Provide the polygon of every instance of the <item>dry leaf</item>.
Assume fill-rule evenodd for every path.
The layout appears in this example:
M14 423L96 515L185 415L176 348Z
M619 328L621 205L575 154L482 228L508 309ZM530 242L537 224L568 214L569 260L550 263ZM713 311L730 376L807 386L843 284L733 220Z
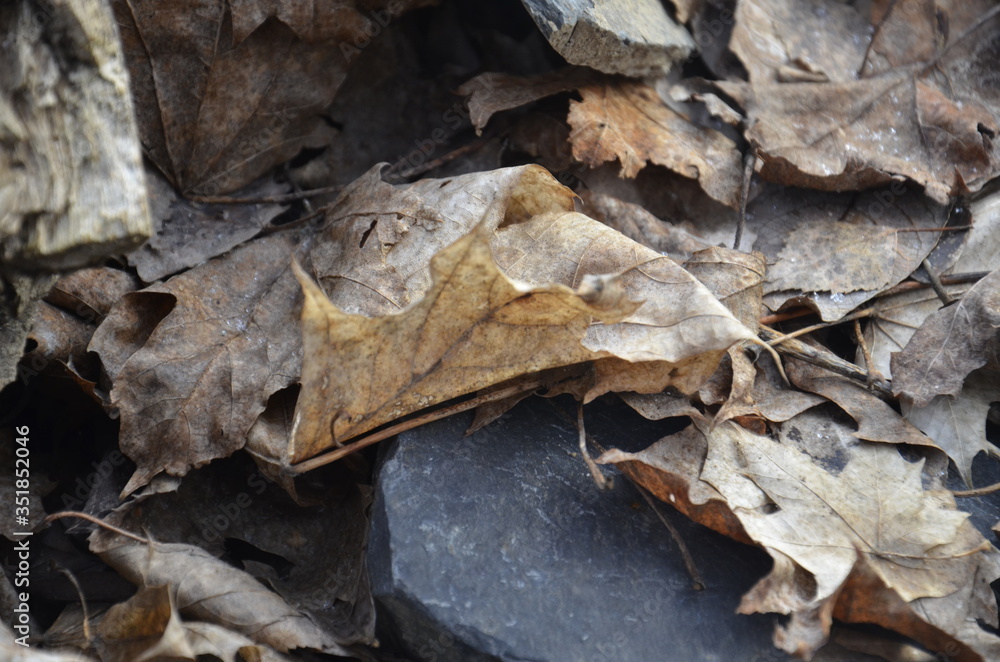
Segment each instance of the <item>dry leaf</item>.
M500 73L483 73L471 79L458 88L457 93L466 97L471 120L479 136L482 131L494 113L523 106L534 101L559 93L571 91L595 81L600 75L584 67L570 67L549 73L528 77L523 77Z
M986 419L991 402L1000 400L1000 390L997 386L996 373L973 372L969 375L957 397L942 395L935 396L926 406L918 407L903 403L903 410L906 420L927 434L943 449L954 462L966 484L972 486L972 460L981 452L992 453L997 447L986 439Z
M653 88L639 82L622 82L617 84L595 85L580 88L582 102L571 101L568 121L572 129L570 137L575 158L591 167L617 159L621 164L620 176L632 178L649 163L661 165L688 178L697 180L708 195L730 207L737 207L742 176L741 156L731 140L715 130L697 126L665 104Z
M527 373L609 356L629 362L660 362L654 374L640 370L643 384L621 384L628 366L598 362L598 380L588 398L613 388L629 390L662 389L675 378L695 382L710 373L720 351L749 334L710 294L673 262L635 243L588 217L569 211L570 194L539 167L526 166L436 182L432 180L396 189L367 178L357 186L382 195L382 204L373 204L373 195L363 196L365 215L352 214L348 193L330 214L330 243L320 243L313 254L317 265L333 264L344 276L321 278L329 299L305 277L304 334L307 354L290 462L301 461L349 438L414 411ZM463 231L462 224L481 218L483 224L438 254L431 263L434 277L428 291L423 284L430 280L419 259L439 242ZM402 313L373 319L343 312L335 305L343 300L369 315L410 304ZM443 198L440 210L429 204L436 196ZM333 224L340 216L350 218L349 224ZM412 211L401 215L401 201Z
M276 204L198 204L180 198L163 177L151 169L147 169L147 180L150 192L150 203L154 232L142 246L128 255L129 263L146 283L151 283L187 268L194 267L214 257L221 255L253 237L287 207ZM265 180L233 193L233 197L264 197L286 192L284 187L271 180Z
M742 2L733 36L734 49L752 74L750 84L722 82L718 86L744 106L750 122L745 137L756 146L762 162L760 173L766 179L788 185L832 191L860 190L884 184L900 174L922 185L930 197L942 204L965 190L977 190L997 172L992 141L1000 128L1000 107L990 91L984 94L981 82L995 56L990 36L996 19L963 36L992 5L987 2L972 3L962 9L933 11L926 3L900 2L881 18L870 44L865 43L861 17L850 6L827 7L825 3L780 3L775 6ZM823 12L823 30L812 29L818 10ZM950 37L948 50L936 51L935 44ZM948 33L940 34L943 22L951 25Z
M935 442L897 413L892 407L858 384L817 367L788 357L785 362L786 372L794 384L803 390L818 394L835 403L857 422L859 428L853 435L859 439L894 444L902 443L937 448Z
M784 445L726 422L717 426L699 441L695 426L663 440L641 454L616 453L603 459L621 463L623 470L658 495L704 523L739 539L748 537L765 547L775 562L774 569L745 596L739 611L791 613L791 621L777 630L776 643L785 650L807 657L826 641L833 614L846 588L861 577L873 577L904 601L947 598L976 577L980 569L990 567L990 558L973 552L988 547L945 491L924 491L921 485L921 464L908 464L891 445L856 442L841 469L828 469L786 439ZM941 640L941 632L934 627L912 628L900 621L901 630L927 643ZM704 465L698 465L699 452L681 452L691 446L703 448ZM995 606L980 616L993 623ZM700 504L716 503L710 514ZM673 457L689 457L682 463Z
M941 233L932 230L946 225L949 207L934 204L898 182L889 188L857 194L837 194L798 190L793 196L780 187L769 186L748 205L748 230L755 235L754 248L764 253L769 263L764 303L774 311L791 301L811 303L826 322L838 319L882 291L908 277L932 251ZM865 238L879 238L876 244L866 243ZM827 231L836 239L828 240ZM869 272L880 274L873 279Z
M918 407L925 407L936 395L958 395L966 375L989 362L998 363L998 349L997 330L1000 325L1000 269L993 272L974 285L960 301L931 315L911 338L903 350L892 357L893 390L895 394L906 398Z
M751 0L737 4L735 12L735 23L729 46L746 68L751 82L755 84L782 82L817 82L850 80L860 70L865 56L864 37L870 31L868 22L853 5L824 2L820 0L781 0L766 2Z
M350 656L344 648L310 619L291 607L276 594L266 589L249 574L213 557L199 548L190 545L155 543L148 545L122 541L114 534L99 534L90 546L111 566L128 580L140 587L168 586L178 611L186 617L224 626L281 652L299 648L307 648L337 655Z
M250 426L264 409L268 396L298 379L301 341L296 333L299 299L298 287L290 271L290 258L297 245L297 236L275 235L251 243L163 283L123 297L94 335L89 349L98 353L113 384L111 400L122 416L120 447L137 465L136 471L124 491L127 495L161 472L176 476L243 447Z
M280 574L271 565L243 560L244 568L343 644L370 643L374 638L374 608L363 564L368 524L366 513L371 504L367 489L356 487L346 467L312 500L323 507L304 508L290 500L280 489L267 483L245 458L232 458L206 466L188 475L177 490L145 497L141 507L122 506L105 520L129 531L142 531L157 541L190 543L220 558L225 558L236 541L247 543L272 559L282 559L286 565ZM206 504L216 504L206 511Z
M341 0L335 3L295 3L277 0L263 4L244 2L223 3L198 0L191 4L165 6L145 0L115 0L114 5L130 75L142 141L152 160L181 192L215 194L236 190L306 147L327 144L330 135L319 114L333 99L358 48L355 43L368 43L373 28L378 28L375 14L393 18L388 6L400 11L428 3L422 0L364 3Z
M620 200L614 197L587 189L580 192L580 196L585 204L584 211L590 216L616 230L633 240L677 260L687 260L693 252L709 248L708 244L693 234L657 218L641 206Z

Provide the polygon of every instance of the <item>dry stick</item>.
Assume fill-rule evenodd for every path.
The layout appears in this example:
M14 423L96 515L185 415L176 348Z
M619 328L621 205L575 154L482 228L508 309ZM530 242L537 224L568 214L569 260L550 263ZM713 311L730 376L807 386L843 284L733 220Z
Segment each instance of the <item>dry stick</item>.
M866 386L878 396L888 401L894 398L889 384L883 379L872 379L870 384L868 373L854 364L842 359L828 350L812 346L795 339L788 339L775 347L779 352L807 362L848 378ZM780 333L764 325L759 325L760 331L765 336L765 340L771 341L784 337Z
M348 444L291 466L288 470L294 475L301 474L333 462L364 448L400 433L430 422L436 421L479 406L486 403L502 399L540 388L544 385L540 380L534 380L525 384L514 385L475 397L453 405L429 412L360 438Z
M208 204L280 204L292 202L330 193L339 193L344 187L340 185L306 190L287 194L271 196L239 198L224 196L193 196L187 199L190 201Z
M705 587L704 582L689 550L680 533L666 517L662 512L653 498L647 489L637 483L632 481L635 486L651 508L670 533L678 547L686 568L694 583L692 588L697 591L702 591Z
M859 319L854 319L854 329L858 344L862 351L863 357L865 361L865 367L869 376L868 383L869 385L876 379L883 380L884 378L880 372L875 368L873 358L868 344L865 340L861 327Z
M465 154L475 152L486 144L486 139L478 139L457 148L437 158L415 167L397 172L393 172L403 161L399 161L391 166L386 172L386 177L404 180L417 175L422 175L443 165Z
M74 574L67 568L57 565L56 569L67 578L74 587L78 595L83 613L83 622L82 624L84 637L88 648L92 643L92 635L90 629L89 612L87 607L86 598L78 581Z
M661 521L667 528L679 549L686 567L694 583L694 590L700 590L704 589L704 583L685 542L679 531L666 519L647 490L641 485L627 476L625 476L638 490L643 496ZM602 453L606 451L603 445L583 432L585 439ZM571 421L569 416L561 407L553 407L561 418L567 422ZM579 408L582 410L582 403Z
M832 322L824 322L801 328L787 334L783 334L779 337L767 343L771 347L806 334L812 333L814 331L830 327L848 321L855 321L861 318L874 316L875 308L868 308L845 316Z
M578 405L577 422L577 426L579 434L579 446L581 454L592 476L595 483L599 489L605 490L611 487L610 483L600 470L590 455L587 446L587 436L585 430L583 415L583 403L581 400Z
M976 488L969 490L954 490L951 492L954 497L962 498L971 497L975 497L987 495L1000 491L1000 483L994 483L994 484L980 488Z
M50 523L56 520L70 517L82 519L98 525L104 528L141 543L148 544L152 544L151 540L144 538L108 523L100 519L86 513L78 511L63 511L48 515L45 519L45 523Z
M937 272L932 266L926 258L922 262L923 267L928 276L931 285L937 295L944 305L948 305L954 300L946 290Z

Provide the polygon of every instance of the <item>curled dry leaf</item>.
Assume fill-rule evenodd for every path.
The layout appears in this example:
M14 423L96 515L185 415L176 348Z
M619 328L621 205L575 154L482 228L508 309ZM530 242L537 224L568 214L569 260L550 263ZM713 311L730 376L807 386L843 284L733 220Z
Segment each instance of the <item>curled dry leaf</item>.
M128 580L140 587L168 586L177 609L185 617L223 626L282 652L300 648L306 648L343 656L350 655L334 638L247 573L217 559L201 549L191 545L156 543L146 545L128 541L124 542L115 534L99 534L90 544L107 563Z
M904 349L892 356L893 387L895 394L904 397L918 407L924 407L937 395L958 395L965 377L972 371L989 363L997 364L999 360L998 329L1000 325L1000 270L996 270L974 285L959 302L932 314L911 338Z
M535 101L558 93L571 91L595 81L601 76L584 67L570 67L553 72L530 77L524 77L492 72L481 74L471 79L458 88L457 93L466 97L471 120L478 134L482 135L482 130L495 113L519 107Z
M715 130L696 125L666 105L654 89L640 82L621 82L581 87L582 102L572 101L568 118L572 131L570 137L575 158L591 167L617 159L621 164L620 176L632 178L649 163L662 165L686 177L697 180L708 195L730 207L737 207L742 179L741 155L732 140Z
M124 491L127 495L161 472L178 476L213 459L227 456L244 445L248 429L264 408L270 395L296 381L301 357L300 337L288 330L296 328L300 293L290 269L291 256L297 245L297 236L276 235L250 243L160 284L123 297L95 333L89 348L98 353L112 382L111 401L121 414L120 447L138 466Z
M882 604L891 596L905 614L894 621L874 615L856 620L881 623L931 645L942 645L942 630L958 640L965 636L957 625L935 609L936 600L950 601L955 592L977 582L980 572L996 577L994 556L979 552L990 548L945 491L925 491L921 485L921 463L909 464L889 445L860 442L851 448L846 464L835 474L786 439L784 444L751 433L728 421L703 434L693 426L638 454L611 451L601 459L618 463L624 472L695 519L736 539L752 540L764 547L775 561L774 569L743 598L742 613L769 612L792 614L788 625L777 628L776 641L784 650L808 657L827 640L833 613L850 615L857 584L878 582L882 587ZM997 607L979 599L975 602L985 610L976 617L995 623Z
M527 373L597 359L598 381L586 398L611 390L660 390L677 380L692 389L714 369L720 351L751 333L678 265L586 216L571 211L572 194L535 165L438 181L429 180L409 187L393 187L368 179L358 187L375 191L350 204L346 196L330 214L328 230L312 254L325 293L301 273L306 302L303 314L306 358L289 462L295 463L402 415ZM602 275L603 295L595 298L579 289L587 275ZM461 237L434 257L430 275L422 261L427 252L458 233ZM349 301L353 310L370 315L408 305L401 314L370 318L342 311ZM444 198L439 207L432 204L435 195ZM364 204L359 215L351 204ZM367 273L351 265L367 265Z

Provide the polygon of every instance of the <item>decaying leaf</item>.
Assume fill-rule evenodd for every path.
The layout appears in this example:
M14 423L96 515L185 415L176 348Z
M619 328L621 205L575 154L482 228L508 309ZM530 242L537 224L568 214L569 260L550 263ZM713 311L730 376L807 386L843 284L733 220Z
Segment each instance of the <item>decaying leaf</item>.
M296 381L301 357L300 338L287 330L296 328L300 293L290 270L290 259L297 245L297 236L275 235L244 245L230 253L157 285L123 297L95 333L89 349L98 353L113 384L110 401L120 411L122 422L120 447L138 466L124 493L130 493L161 472L179 476L215 458L224 457L243 446L250 426L263 410L270 394Z
M362 277L329 278L321 291L305 273L299 273L306 296L303 318L306 356L289 463L296 463L377 426L417 410L531 372L607 357L634 364L650 362L661 364L654 373L640 371L641 383L628 388L619 375L629 367L598 362L598 381L589 397L610 390L642 390L666 388L677 370L690 381L691 361L699 362L695 373L708 375L719 352L751 333L696 281L673 262L585 216L568 210L568 192L539 168L528 166L439 182L428 181L397 191L388 186L384 212L367 200L366 209L376 217L370 225L350 214L353 225L331 228L338 239L325 250L356 253L374 267ZM431 275L424 272L411 256L429 252L426 242L414 245L413 230L442 241L482 217L482 223L431 259ZM376 313L412 301L401 313L372 318L344 312L335 304L359 287L383 296L345 299L364 311L371 300ZM446 208L434 211L416 193L446 189L450 193ZM400 193L419 213L412 223L393 210ZM345 202L330 212L333 219L349 213ZM362 242L349 241L351 228L362 233ZM364 236L382 235L365 250ZM488 189L484 200L470 194L481 187ZM453 213L458 223L444 222ZM314 251L317 264L326 259ZM384 231L382 218L392 219ZM435 224L422 220L433 215Z
M945 491L925 491L921 484L921 463L910 464L890 445L858 442L851 447L842 468L824 467L788 439L783 444L726 422L705 433L692 429L664 439L639 455L614 451L602 459L618 463L627 474L703 523L738 539L748 538L763 546L776 562L770 574L743 597L741 613L772 612L791 614L790 622L776 631L776 645L806 658L826 641L833 615L850 614L850 602L841 609L840 600L854 597L852 585L863 581L879 583L903 605L910 602L906 617L891 622L875 617L870 620L894 627L928 644L942 645L941 630L958 639L962 633L942 627L941 614L934 614L934 600L949 600L953 594L974 581L980 571L995 572L993 557L979 552L989 548ZM986 622L995 622L997 606L984 604ZM687 462L672 460L693 444L704 451L683 454Z
M349 656L348 652L329 634L274 593L268 590L249 574L215 558L200 548L191 545L158 543L147 545L122 540L113 534L92 541L92 547L107 563L128 580L141 587L168 586L177 609L182 616L223 626L282 652L300 648L307 648L337 655Z
M972 460L981 452L992 452L997 448L986 438L986 419L991 402L1000 400L1000 394L995 373L982 373L975 370L965 381L958 396L937 395L925 406L920 407L904 404L903 409L906 420L923 431L939 445L954 462L966 484L972 486Z
M748 207L748 228L756 235L754 247L768 258L768 280L765 286L765 304L774 311L791 301L809 301L827 322L838 319L885 289L895 285L910 275L932 251L940 235L935 229L947 224L948 207L935 204L919 193L897 183L888 188L856 194L797 191L791 195L777 187L766 187Z
M114 7L126 55L142 140L151 159L181 192L215 194L235 190L298 153L305 146L321 146L330 140L319 113L332 101L361 42L367 44L375 21L372 11L392 17L389 6L401 11L427 3L422 0L364 3L342 0L332 3L310 3L306 6L280 1L266 3L197 1L193 4L166 6L144 0L115 0Z
M734 30L734 49L751 73L751 83L720 82L720 87L744 107L750 123L745 137L757 147L763 178L789 185L832 191L860 190L888 183L894 176L904 176L924 186L928 196L941 204L965 190L977 190L997 172L992 141L999 129L1000 109L992 92L983 93L982 72L995 51L989 36L996 19L980 25L979 20L992 5L986 2L970 4L969 8L935 11L925 2L895 2L880 18L869 42L858 9L839 5L832 11L823 5L824 24L835 28L818 31L810 27L815 21L819 3L780 3L776 6L751 1L740 5L740 22ZM851 34L852 38L837 38L838 31ZM942 51L933 47L939 42L948 46Z
M574 90L597 79L599 75L584 67L571 67L550 73L528 78L498 73L489 73L481 74L468 81L458 88L457 93L468 97L470 119L479 135L494 113L522 106L542 98L563 92Z
M917 407L924 407L937 395L957 395L966 376L973 370L987 364L998 362L998 329L1000 325L1000 269L993 272L974 285L958 303L943 309L928 317L903 350L892 357L893 388L895 393L910 400Z
M580 89L582 101L571 103L568 121L572 129L570 137L575 158L591 167L617 159L621 165L620 176L632 178L649 163L661 165L686 177L697 180L708 195L728 206L736 208L742 179L742 167L740 154L731 140L715 130L697 126L665 104L653 88L637 81L587 86Z
M147 169L147 179L149 188L153 234L139 249L129 254L128 259L143 281L151 283L187 268L193 267L222 254L250 239L287 207L279 204L248 204L244 205L196 204L179 197L171 186L155 171ZM257 197L275 195L285 190L275 182L264 180L247 189L235 192L234 197Z

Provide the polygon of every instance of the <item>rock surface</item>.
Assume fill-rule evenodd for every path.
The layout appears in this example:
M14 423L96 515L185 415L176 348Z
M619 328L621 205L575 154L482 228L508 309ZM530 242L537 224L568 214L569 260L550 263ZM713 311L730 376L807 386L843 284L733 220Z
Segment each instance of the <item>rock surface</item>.
M639 77L666 74L677 63L687 58L694 48L694 41L684 28L670 18L659 0L521 0L539 29L556 51L572 64L588 66L606 73Z
M558 410L573 412L573 405L531 398L491 425L469 437L463 437L470 417L454 417L405 433L385 449L378 480L368 557L383 646L411 658L434 662L482 660L585 661L619 660L769 662L790 659L770 645L775 616L742 616L735 613L742 594L769 569L770 561L762 551L738 544L690 522L663 505L660 510L679 528L700 570L706 589L697 591L670 534L636 489L617 473L613 490L598 491L578 453L575 424ZM637 450L673 430L639 417L624 407L586 408L588 432L602 445Z

